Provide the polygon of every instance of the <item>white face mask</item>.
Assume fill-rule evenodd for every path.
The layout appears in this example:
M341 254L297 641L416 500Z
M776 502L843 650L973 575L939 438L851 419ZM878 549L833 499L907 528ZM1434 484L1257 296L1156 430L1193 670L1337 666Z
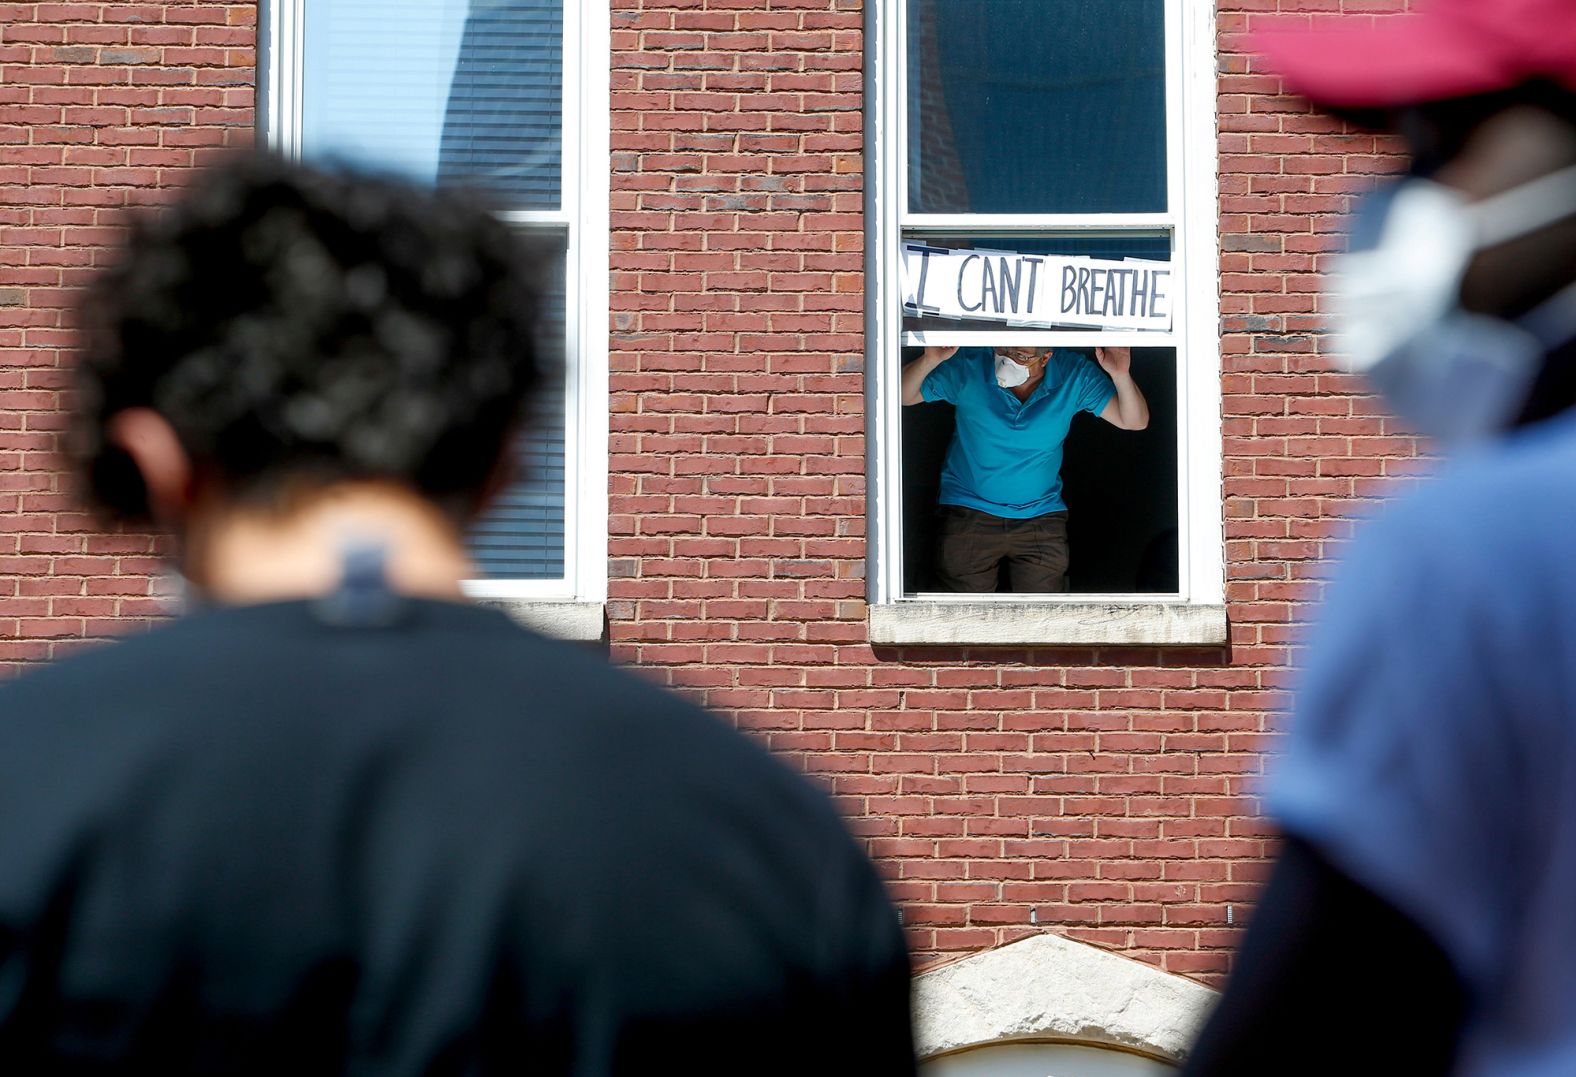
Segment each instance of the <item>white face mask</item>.
M1520 411L1547 351L1576 335L1576 284L1514 322L1463 310L1459 305L1460 283L1476 251L1531 233L1576 211L1576 168L1568 168L1475 203L1433 181L1411 178L1391 183L1366 197L1353 215L1352 250L1335 260L1326 299L1336 350L1349 371L1365 375L1398 414L1425 433L1447 440L1466 440L1505 428Z
M995 358L995 376L999 386L1009 389L1023 384L1030 378L1030 371L1028 367L1008 357L998 354Z

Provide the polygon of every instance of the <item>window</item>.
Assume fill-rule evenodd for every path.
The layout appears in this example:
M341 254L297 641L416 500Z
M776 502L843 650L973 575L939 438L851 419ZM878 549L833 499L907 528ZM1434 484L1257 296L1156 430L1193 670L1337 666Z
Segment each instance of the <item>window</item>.
M1210 5L1158 0L894 0L871 8L867 146L867 278L871 427L871 623L874 642L1224 642L1214 116L1214 26ZM996 543L997 526L1023 543L1021 528L1065 528L1066 573L1045 575L983 554L983 571L962 572L956 555ZM1131 380L1148 404L1147 427L1124 397L1111 405L1094 349L1129 349ZM1017 393L995 384L992 352L1050 353L1045 374ZM960 348L923 382L923 404L903 389L904 368L930 348Z
M544 347L563 354L566 374L562 387L540 401L536 424L516 445L520 477L467 537L480 576L466 585L473 596L502 603L564 635L600 635L606 584L607 246L608 12L565 0L271 0L264 12L262 124L267 143L290 155L363 163L425 182L458 183L484 191L501 206L510 225L539 237L558 254L544 327Z

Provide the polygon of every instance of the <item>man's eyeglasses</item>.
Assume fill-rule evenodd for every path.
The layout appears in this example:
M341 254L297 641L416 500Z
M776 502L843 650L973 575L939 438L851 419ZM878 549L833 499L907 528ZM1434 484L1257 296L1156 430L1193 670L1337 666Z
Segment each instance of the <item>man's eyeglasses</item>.
M1006 357L1021 363L1032 362L1048 356L1051 348L1022 347L1006 348L994 348L995 354Z

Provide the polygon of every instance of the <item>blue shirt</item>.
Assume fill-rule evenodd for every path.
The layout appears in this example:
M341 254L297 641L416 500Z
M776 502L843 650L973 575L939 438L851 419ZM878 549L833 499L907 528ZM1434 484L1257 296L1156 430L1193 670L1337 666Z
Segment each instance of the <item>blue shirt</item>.
M1285 754L1272 767L1267 806L1283 828L1311 843L1327 861L1410 917L1435 941L1460 972L1473 1002L1461 1032L1457 1074L1538 1077L1576 1073L1576 567L1576 418L1564 416L1463 457L1404 496L1358 533L1309 644Z
M924 380L920 389L925 401L948 401L956 407L956 430L946 458L940 484L939 503L976 509L1004 518L1025 519L1065 509L1060 472L1064 443L1073 417L1079 410L1099 414L1115 394L1114 383L1095 363L1068 349L1055 349L1047 363L1043 379L1024 402L996 383L993 352L989 349L964 349L935 368Z

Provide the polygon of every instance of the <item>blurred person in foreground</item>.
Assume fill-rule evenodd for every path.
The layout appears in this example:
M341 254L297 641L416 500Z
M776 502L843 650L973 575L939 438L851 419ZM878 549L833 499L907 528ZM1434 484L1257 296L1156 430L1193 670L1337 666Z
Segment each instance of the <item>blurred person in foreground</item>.
M873 869L821 793L723 723L572 645L546 641L462 597L464 527L503 482L505 451L549 365L535 350L535 257L494 218L451 195L254 156L212 170L171 211L138 219L125 252L88 295L77 449L90 492L111 519L155 522L174 536L178 567L201 606L175 622L0 685L0 1069L7 1073L491 1074L912 1072L908 962L897 918Z
M1576 63L1576 0L1433 0L1392 18L1351 17L1314 30L1269 32L1259 43L1290 87L1326 110L1404 139L1411 168L1362 200L1353 213L1348 251L1329 263L1333 348L1416 429L1439 438L1444 463L1359 532L1309 643L1284 757L1272 763L1266 806L1286 836L1222 999L1187 1068L1188 1074L1345 1073L1547 1075L1576 1073L1576 457Z

